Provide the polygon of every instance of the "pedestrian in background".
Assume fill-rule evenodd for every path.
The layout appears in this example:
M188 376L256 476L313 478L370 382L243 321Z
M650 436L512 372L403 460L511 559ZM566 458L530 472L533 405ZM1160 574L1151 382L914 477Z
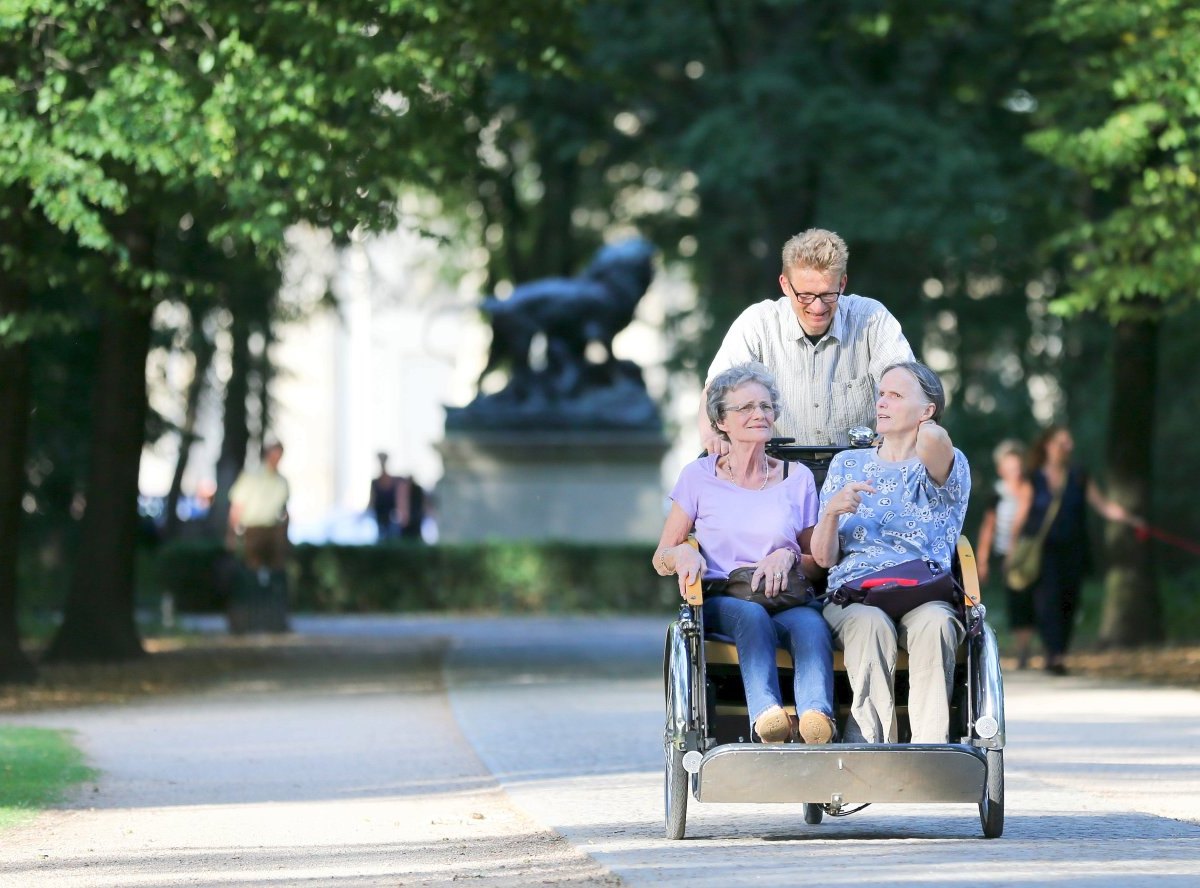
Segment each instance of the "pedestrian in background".
M257 469L242 471L230 490L229 533L234 542L241 537L243 559L247 567L258 576L260 584L267 585L262 571L283 571L286 565L289 485L278 468L284 452L283 444L269 441L263 446L261 464Z
M1004 564L1011 550L1014 525L1022 488L1025 483L1024 459L1025 451L1023 443L1015 439L1005 439L994 448L992 456L997 477L988 498L978 536L979 549L977 561L979 580L986 585L991 578L994 585L1003 587L1007 613L1007 621L1015 639L1019 669L1027 669L1035 623L1033 600L1031 589L1015 589L1005 581Z
M1039 574L1031 586L1037 630L1045 653L1045 670L1053 674L1066 675L1064 659L1073 633L1083 579L1091 569L1091 554L1086 523L1086 505L1090 504L1105 520L1129 522L1136 521L1123 506L1105 497L1085 470L1072 464L1074 442L1070 431L1062 425L1052 425L1043 431L1030 448L1028 462L1028 478L1021 486L1013 528L1013 541L1042 535Z
M377 454L379 464L379 473L371 482L368 506L368 512L372 514L376 523L380 542L399 537L402 530L408 523L409 495L408 485L405 479L392 475L388 469L388 455L382 451Z
M278 470L285 449L281 443L272 440L263 445L261 465L256 469L243 471L230 489L230 506L226 544L234 552L240 547L242 560L250 575L236 581L230 604L230 629L234 631L287 631L287 591L288 519L287 504L290 493L288 482Z

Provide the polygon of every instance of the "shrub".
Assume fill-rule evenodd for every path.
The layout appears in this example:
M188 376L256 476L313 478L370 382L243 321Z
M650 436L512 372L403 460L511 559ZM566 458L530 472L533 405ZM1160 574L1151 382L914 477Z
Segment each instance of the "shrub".
M674 581L661 580L649 565L649 545L609 545L556 542L446 544L431 546L403 541L374 546L302 545L294 547L289 566L293 610L324 613L446 611L545 612L662 612L676 600ZM149 581L154 587L141 592L145 600L170 591L179 611L218 612L226 606L236 562L219 544L206 542L176 542L160 548Z

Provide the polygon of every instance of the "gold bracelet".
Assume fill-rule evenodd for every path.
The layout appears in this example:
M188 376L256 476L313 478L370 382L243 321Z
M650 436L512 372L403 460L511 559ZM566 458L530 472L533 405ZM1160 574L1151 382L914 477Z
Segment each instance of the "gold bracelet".
M659 557L659 561L665 573L670 574L673 572L668 566L665 559L665 549L660 549L658 553Z

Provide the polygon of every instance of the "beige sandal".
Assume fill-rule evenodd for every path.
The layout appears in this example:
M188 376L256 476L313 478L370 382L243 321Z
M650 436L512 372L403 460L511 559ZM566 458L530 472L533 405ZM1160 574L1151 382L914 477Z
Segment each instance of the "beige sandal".
M773 706L765 711L755 720L754 729L763 743L775 743L784 742L790 739L792 731L791 724L787 713L780 706Z
M806 710L799 719L799 733L805 743L810 744L825 744L832 741L835 733L835 724L829 716L817 710Z

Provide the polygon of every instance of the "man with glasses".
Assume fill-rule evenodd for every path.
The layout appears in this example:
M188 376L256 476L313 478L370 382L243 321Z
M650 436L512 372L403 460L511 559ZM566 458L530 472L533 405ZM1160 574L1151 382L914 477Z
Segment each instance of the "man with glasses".
M891 364L916 359L896 319L878 300L844 293L847 280L848 247L835 232L812 228L789 239L782 249L781 298L751 305L735 320L707 372L708 381L735 364L759 360L772 371L781 391L782 415L776 423L776 434L792 437L801 444L846 446L848 428L874 425L876 389L880 373ZM710 426L702 396L699 423L701 442L710 453L724 454L729 446Z

